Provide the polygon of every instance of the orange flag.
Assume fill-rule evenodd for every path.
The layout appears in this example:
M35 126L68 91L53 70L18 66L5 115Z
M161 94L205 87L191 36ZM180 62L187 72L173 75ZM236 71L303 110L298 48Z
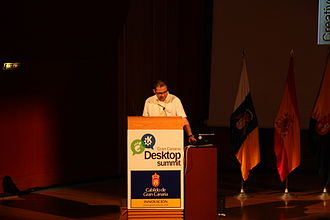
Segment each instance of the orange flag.
M230 122L232 147L237 159L241 165L241 171L242 177L244 181L248 178L250 170L254 168L260 161L259 137L258 124L257 118L253 103L251 94L250 92L245 57L244 55L243 60L243 64L242 68L240 81L235 103L234 110L231 116Z
M295 84L294 70L293 53L292 49L290 60L288 73L283 97L282 98L279 110L274 123L275 132L274 137L274 149L276 156L278 173L282 182L286 179L289 173L299 166L300 162L300 121L297 103Z

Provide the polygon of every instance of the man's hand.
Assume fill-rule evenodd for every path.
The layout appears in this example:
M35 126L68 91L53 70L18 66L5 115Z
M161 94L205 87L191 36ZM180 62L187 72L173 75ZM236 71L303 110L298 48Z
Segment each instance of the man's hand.
M192 132L190 125L186 117L183 117L184 127L184 129L186 133L188 136L188 142L191 144L193 144L197 142L197 141L193 135Z
M191 144L193 144L197 142L196 138L192 135L188 137L188 142Z

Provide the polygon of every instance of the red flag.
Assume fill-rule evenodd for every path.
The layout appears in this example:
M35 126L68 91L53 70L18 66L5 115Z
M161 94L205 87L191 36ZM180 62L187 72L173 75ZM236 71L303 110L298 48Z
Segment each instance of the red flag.
M294 72L293 51L291 51L291 55L290 60L288 73L283 97L282 98L279 110L274 123L275 132L274 137L274 149L276 156L277 164L277 168L282 182L286 179L289 173L299 166L300 162L300 121L297 103L295 84Z

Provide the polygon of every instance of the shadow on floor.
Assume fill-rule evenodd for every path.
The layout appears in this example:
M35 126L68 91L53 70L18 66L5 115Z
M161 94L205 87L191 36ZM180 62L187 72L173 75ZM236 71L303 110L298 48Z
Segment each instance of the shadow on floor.
M4 200L0 201L0 205L28 210L60 216L72 218L83 218L111 214L115 213L119 213L120 209L118 206L108 205L90 205L86 203L64 199L54 197L35 193L30 194L21 196L19 199L11 200Z
M284 201L271 202L245 206L241 207L235 207L227 209L227 216L232 217L229 219L244 219L265 220L263 219L272 220L297 219L295 218L304 219L310 215L306 213L307 207L321 202L322 201L310 200L302 200L300 201L287 201L287 203ZM318 218L314 217L309 219L319 219L326 220L330 219L330 216Z

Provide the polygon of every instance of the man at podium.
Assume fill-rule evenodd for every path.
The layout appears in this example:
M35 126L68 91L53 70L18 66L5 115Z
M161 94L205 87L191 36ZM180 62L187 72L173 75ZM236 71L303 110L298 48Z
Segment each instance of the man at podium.
M170 94L168 90L165 82L161 80L156 80L153 84L153 91L155 95L148 98L145 102L143 113L143 116L161 116L165 117L172 116L181 116L184 121L184 129L188 137L189 144L192 144L196 142L196 140L194 136L183 107L181 102L179 98L174 95Z

